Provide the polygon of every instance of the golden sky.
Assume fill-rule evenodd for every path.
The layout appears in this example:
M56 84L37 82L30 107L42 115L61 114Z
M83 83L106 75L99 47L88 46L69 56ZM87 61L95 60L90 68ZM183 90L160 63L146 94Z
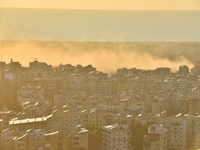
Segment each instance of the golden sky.
M200 10L200 0L0 0L0 7L15 7L36 8L55 8L74 9L120 9L141 10Z

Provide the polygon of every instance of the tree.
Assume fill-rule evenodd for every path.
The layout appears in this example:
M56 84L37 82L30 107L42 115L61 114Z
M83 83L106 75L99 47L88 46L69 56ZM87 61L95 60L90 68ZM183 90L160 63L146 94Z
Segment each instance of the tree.
M131 145L135 148L133 149L139 150L143 150L143 138L144 134L147 134L148 132L148 126L146 125L136 124L135 126L135 123L132 123L130 126L130 130L132 134L131 141Z
M85 128L89 130L88 137L88 150L101 150L102 134L102 129L95 128L95 127L88 126Z

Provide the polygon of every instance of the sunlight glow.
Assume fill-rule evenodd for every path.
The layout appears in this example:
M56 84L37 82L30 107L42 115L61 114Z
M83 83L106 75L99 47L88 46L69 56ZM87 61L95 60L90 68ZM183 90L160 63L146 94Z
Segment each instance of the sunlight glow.
M16 0L0 0L0 7L15 7L36 8L45 8L76 9L114 9L143 10L200 10L200 0Z

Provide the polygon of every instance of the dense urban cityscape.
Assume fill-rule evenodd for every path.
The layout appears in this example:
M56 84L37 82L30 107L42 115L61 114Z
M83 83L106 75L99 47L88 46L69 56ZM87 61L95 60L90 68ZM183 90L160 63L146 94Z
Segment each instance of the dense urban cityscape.
M5 150L191 150L200 148L200 77L199 56L188 52L188 60L192 61L195 67L189 68L185 63L180 65L176 72L172 72L170 67L162 67L150 70L134 68L118 68L115 73L110 74L102 72L90 64L86 66L67 64L61 64L57 66L53 66L36 59L29 63L29 67L23 67L20 62L11 59L9 63L0 61L0 149Z

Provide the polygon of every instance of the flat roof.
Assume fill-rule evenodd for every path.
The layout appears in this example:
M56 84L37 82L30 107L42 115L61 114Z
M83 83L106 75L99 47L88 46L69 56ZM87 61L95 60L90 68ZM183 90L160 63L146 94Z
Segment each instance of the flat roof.
M55 135L59 133L59 131L55 131L57 132L53 132L45 134L45 136L50 136Z
M79 134L84 133L88 133L86 132L90 131L84 128L80 128L82 129L77 133Z
M131 111L135 111L140 110L143 108L141 106L134 104L130 105L125 108Z
M48 115L50 116L35 118L28 118L24 119L14 120L9 121L9 125L23 124L30 123L42 122L47 121L51 116L52 118L52 115Z

